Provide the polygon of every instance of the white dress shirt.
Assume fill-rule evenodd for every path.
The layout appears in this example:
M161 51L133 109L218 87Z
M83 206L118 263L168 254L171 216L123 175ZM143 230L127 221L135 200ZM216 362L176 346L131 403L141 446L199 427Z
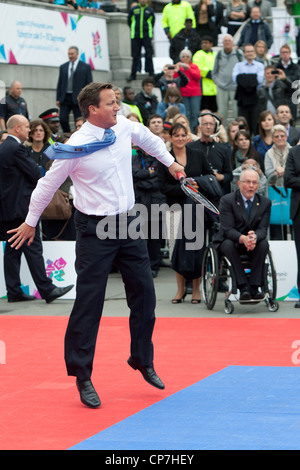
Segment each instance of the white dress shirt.
M234 65L232 76L234 83L237 83L237 75L242 74L256 74L257 76L258 86L259 88L262 84L264 77L264 68L263 64L255 60L253 60L250 64L246 61L239 62Z
M77 60L73 62L73 73L75 73L76 69L80 59L78 58ZM69 62L68 73L68 78L70 77L72 68L72 62Z
M85 214L102 216L113 215L129 211L135 203L132 173L132 142L168 167L174 162L174 158L167 150L164 142L143 125L129 120L123 116L118 116L116 125L111 128L116 133L116 140L114 144L88 155L77 158L62 160L55 160L46 175L38 181L37 186L32 194L28 214L25 221L30 226L35 227L43 211L52 199L54 193L69 175L73 183L75 194L73 202L76 209ZM70 137L68 144L77 146L103 139L104 129L93 125L87 121L83 126Z

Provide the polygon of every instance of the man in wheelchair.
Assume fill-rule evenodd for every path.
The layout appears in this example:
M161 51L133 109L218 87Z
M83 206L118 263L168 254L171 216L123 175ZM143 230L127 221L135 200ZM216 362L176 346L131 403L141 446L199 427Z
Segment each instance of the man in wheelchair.
M253 169L247 169L242 171L238 182L239 189L232 193L226 195L221 198L219 207L220 215L220 227L218 232L214 236L212 241L214 247L227 257L232 266L236 279L237 286L240 291L240 300L245 301L253 299L260 300L264 298L264 294L260 290L263 280L264 261L269 249L269 245L267 239L271 207L271 202L268 198L258 194L257 192L259 185L259 174ZM242 255L247 254L251 261L251 272L248 278L246 275L242 263Z

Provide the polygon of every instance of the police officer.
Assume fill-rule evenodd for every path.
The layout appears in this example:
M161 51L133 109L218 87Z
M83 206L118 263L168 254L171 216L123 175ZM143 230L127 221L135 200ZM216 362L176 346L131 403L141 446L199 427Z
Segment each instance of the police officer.
M43 120L48 126L50 128L51 134L51 135L48 142L52 144L57 141L58 137L58 133L60 125L60 121L58 112L58 108L50 108L45 111L39 115L39 118Z

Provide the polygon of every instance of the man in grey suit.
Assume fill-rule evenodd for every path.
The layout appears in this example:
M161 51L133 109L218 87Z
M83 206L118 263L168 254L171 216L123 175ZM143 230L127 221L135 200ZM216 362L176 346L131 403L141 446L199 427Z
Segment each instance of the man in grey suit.
M81 89L93 81L92 79L91 66L79 60L79 50L75 45L69 48L68 53L69 61L60 66L59 75L57 86L57 92L56 103L60 110L60 121L63 132L70 133L69 116L70 112L73 111L74 121L82 115L78 105L77 97Z
M247 169L242 171L238 183L239 189L232 193L226 195L221 198L219 207L220 215L220 228L217 234L213 238L213 245L218 249L226 256L232 265L240 293L240 300L261 299L265 296L259 289L262 285L264 261L269 249L267 238L271 207L271 201L266 197L260 195L256 192L259 186L259 174L253 169ZM252 267L249 279L246 276L241 261L241 255L246 254L250 257Z

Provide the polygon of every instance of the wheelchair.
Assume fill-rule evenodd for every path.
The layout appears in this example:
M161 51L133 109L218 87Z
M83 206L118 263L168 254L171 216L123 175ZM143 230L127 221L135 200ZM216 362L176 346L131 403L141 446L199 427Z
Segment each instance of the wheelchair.
M202 280L201 287L203 300L206 305L207 309L212 310L216 303L219 287L227 285L225 293L225 301L224 312L231 315L234 311L234 306L230 298L233 295L240 304L256 304L264 301L270 312L276 312L279 308L279 304L276 300L277 286L276 272L270 249L266 256L263 271L262 291L264 295L263 299L240 300L237 294L238 290L234 272L231 264L227 257L223 255L219 255L218 251L211 244L206 247L203 255L202 268ZM251 271L251 263L248 255L241 255L241 259L246 275L249 275Z

